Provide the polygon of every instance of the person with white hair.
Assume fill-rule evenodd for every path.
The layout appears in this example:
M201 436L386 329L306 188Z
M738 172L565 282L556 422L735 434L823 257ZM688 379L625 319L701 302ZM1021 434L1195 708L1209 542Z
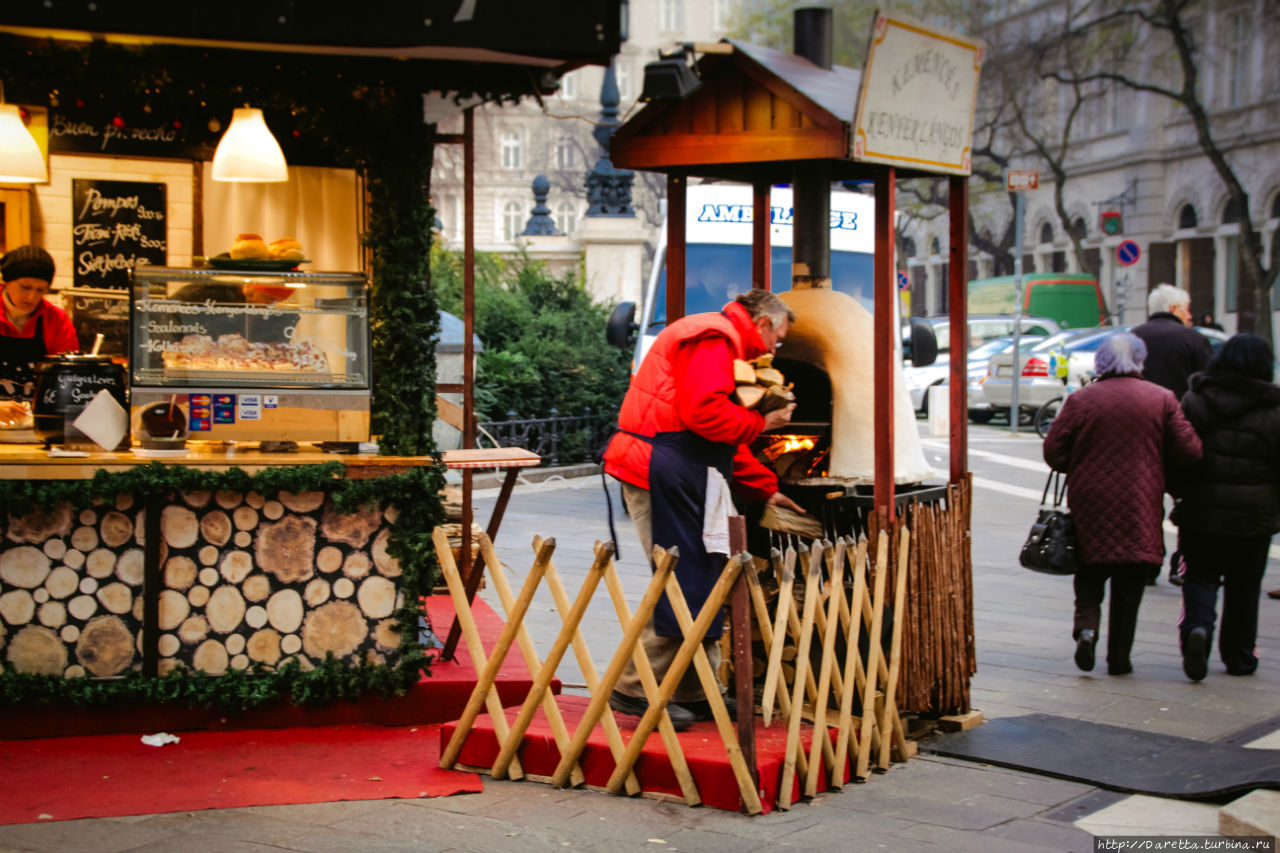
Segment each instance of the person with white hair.
M1145 343L1131 332L1110 334L1098 349L1094 362L1098 380L1067 396L1043 445L1043 458L1052 468L1067 474L1067 502L1077 529L1080 566L1074 577L1075 604L1072 636L1076 643L1075 662L1082 671L1093 670L1104 595L1109 579L1111 595L1107 644L1108 673L1118 675L1132 672L1130 654L1148 573L1164 561L1163 517L1167 476L1179 476L1201 458L1201 443L1171 391L1141 378L1148 352Z
M1170 389L1179 400L1187 392L1189 376L1206 368L1212 356L1212 349L1207 337L1192 328L1193 318L1190 309L1190 295L1184 290L1168 284L1159 284L1148 293L1148 320L1131 331L1145 342L1148 354L1142 378ZM1185 570L1180 544L1170 558L1169 582L1175 585L1181 585ZM1158 565L1147 580L1153 586L1159 575Z
M1132 329L1132 333L1143 340L1148 351L1142 378L1169 389L1179 401L1186 392L1190 375L1205 369L1212 355L1212 349L1207 337L1194 329L1190 307L1191 297L1186 291L1168 284L1160 284L1148 293L1148 320Z

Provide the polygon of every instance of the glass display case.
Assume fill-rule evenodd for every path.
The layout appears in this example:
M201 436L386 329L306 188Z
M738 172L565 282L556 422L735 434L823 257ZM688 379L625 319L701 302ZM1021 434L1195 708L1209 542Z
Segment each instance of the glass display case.
M267 269L268 262L243 262L244 269L182 269L140 266L132 274L129 362L132 407L135 411L161 400L183 405L192 438L251 440L365 440L368 436L370 353L367 279L363 274L334 272L308 273Z

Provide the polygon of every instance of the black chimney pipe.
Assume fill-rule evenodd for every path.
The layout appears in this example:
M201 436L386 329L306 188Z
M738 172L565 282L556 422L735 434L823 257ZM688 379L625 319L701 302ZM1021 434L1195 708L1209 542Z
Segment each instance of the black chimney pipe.
M797 161L793 175L793 258L792 287L830 287L830 212L831 168L827 160ZM808 59L820 68L832 70L832 9L823 7L796 8L794 15L794 53Z
M828 7L806 7L796 9L794 13L794 29L793 52L808 59L817 66L830 71L833 65L833 10Z

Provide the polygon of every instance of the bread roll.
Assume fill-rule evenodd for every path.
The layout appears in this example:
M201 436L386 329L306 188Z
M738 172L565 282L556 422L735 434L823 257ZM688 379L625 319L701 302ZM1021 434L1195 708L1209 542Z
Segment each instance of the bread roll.
M258 234L250 232L238 234L229 251L229 256L233 259L265 259L271 257L268 248L262 237Z
M300 243L295 238L280 238L270 242L268 248L272 259L301 260L305 257Z

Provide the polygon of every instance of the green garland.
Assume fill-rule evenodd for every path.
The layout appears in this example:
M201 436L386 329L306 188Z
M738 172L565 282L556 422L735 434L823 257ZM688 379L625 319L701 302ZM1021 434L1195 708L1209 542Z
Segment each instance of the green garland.
M394 666L367 665L347 666L330 656L312 671L305 671L294 661L273 672L260 668L213 677L180 669L158 678L132 672L119 679L70 678L14 672L7 659L0 677L0 705L34 702L62 702L83 706L120 705L130 703L181 703L193 706L244 710L273 702L287 693L294 704L322 704L338 699L355 700L368 691L379 691L385 697L404 694L432 662L418 638L421 597L430 594L439 570L430 532L445 519L438 493L443 485L443 466L416 467L403 474L356 480L343 478L344 466L337 461L317 465L272 467L253 475L237 467L219 473L155 462L118 473L99 471L89 480L22 481L0 480L0 514L20 515L33 510L48 510L65 502L77 510L125 493L139 497L194 491L255 492L267 498L282 492L325 491L338 511L349 512L374 504L393 505L399 510L386 547L402 568L403 605L394 612L400 629L399 656Z

